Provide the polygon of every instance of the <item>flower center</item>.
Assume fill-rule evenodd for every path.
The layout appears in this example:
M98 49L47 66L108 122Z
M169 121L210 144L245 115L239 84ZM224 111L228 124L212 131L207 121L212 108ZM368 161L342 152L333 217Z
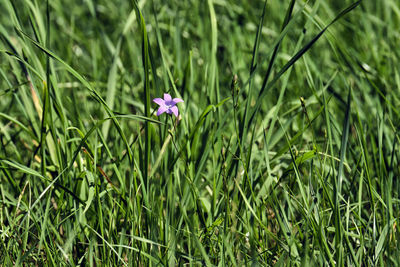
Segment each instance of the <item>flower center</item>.
M172 108L175 104L173 101L165 101L165 104L168 109Z

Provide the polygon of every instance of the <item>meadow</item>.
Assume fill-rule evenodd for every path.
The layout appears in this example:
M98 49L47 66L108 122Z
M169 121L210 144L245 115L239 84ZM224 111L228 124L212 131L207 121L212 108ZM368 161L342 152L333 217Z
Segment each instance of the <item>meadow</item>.
M115 0L1 0L0 8L0 266L400 266L400 169L399 165L400 153L400 4L398 0L367 1L345 0L268 0L187 0ZM168 95L183 102L171 102Z

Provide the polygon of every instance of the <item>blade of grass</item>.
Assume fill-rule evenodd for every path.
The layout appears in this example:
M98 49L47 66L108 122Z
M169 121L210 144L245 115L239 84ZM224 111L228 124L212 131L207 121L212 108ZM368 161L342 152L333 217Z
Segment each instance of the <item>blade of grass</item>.
M76 78L92 93L94 97L103 107L109 115L117 129L125 145L128 152L130 162L133 162L133 155L130 147L119 123L112 110L110 109L105 101L93 86L81 75L68 64L63 60L52 52L31 38L25 33L21 30L17 29L15 30L20 33L24 36L41 50L52 58L59 62L63 66Z
M275 84L286 71L297 62L297 60L301 58L303 54L305 54L315 43L325 32L329 27L342 17L348 13L359 5L361 1L357 1L349 6L338 14L325 28L321 31L309 42L292 57L279 71L275 76L271 82L267 83L260 89L260 93L256 101L255 105L252 109L249 121L249 125L254 117L258 112L262 103L263 99L268 92L270 88L272 88Z

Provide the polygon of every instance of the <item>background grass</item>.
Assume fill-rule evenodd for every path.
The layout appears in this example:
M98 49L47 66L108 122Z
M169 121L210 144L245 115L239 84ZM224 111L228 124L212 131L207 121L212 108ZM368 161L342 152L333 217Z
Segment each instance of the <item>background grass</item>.
M399 265L400 211L399 155L400 57L400 4L395 0L373 1L213 1L138 1L72 0L68 1L2 0L0 4L0 221L1 265L71 266L238 265L336 265L340 266ZM150 100L165 93L185 100L179 105L181 120L167 115L155 116L156 105Z

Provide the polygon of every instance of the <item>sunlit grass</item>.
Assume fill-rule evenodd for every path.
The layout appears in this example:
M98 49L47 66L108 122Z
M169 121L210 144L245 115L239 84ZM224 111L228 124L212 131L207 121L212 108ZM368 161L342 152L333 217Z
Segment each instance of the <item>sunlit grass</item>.
M0 2L0 229L1 239L0 266L154 266L195 265L242 266L253 265L340 266L399 265L399 162L400 79L398 68L400 63L399 44L400 8L396 1L212 1L67 1L4 0ZM164 93L185 101L178 104L179 117L167 114L156 115L159 106L151 99L162 98Z

